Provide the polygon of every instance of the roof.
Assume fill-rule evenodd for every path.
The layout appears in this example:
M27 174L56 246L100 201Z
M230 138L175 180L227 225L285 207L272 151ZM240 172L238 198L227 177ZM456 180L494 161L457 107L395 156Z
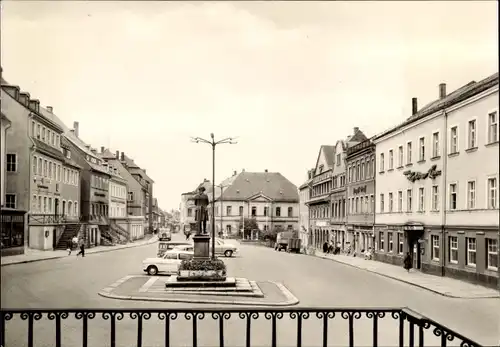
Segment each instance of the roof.
M498 72L478 82L472 81L457 89L442 99L438 99L431 102L418 111L416 114L411 116L403 122L373 137L374 141L397 130L404 126L405 126L434 113L445 108L449 107L474 96L488 89L493 87L499 83L499 75Z
M33 138L34 143L38 150L42 151L46 154L51 156L55 159L62 161L66 160L62 152L55 148L35 138Z
M253 196L260 194L268 197L274 201L283 201L298 202L299 200L298 191L296 186L281 174L277 172L242 172L228 179L229 186L223 191L222 200L246 200Z
M326 161L328 166L331 167L333 167L335 163L335 146L329 145L322 145L321 148L324 152Z
M300 186L299 187L298 189L301 190L309 187L310 183L314 180L310 179L308 179L307 181Z
M131 170L136 172L130 172L133 173L137 173L143 177L143 178L151 183L154 183L154 181L147 175L145 170L139 167L134 161L134 160L125 155L124 156L124 161L127 168L128 169L133 169Z

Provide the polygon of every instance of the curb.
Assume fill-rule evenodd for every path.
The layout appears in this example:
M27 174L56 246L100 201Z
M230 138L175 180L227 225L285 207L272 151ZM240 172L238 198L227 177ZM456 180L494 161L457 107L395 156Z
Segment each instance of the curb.
M441 292L415 283L410 281L401 279L393 276L371 270L362 268L355 265L343 262L335 259L324 257L320 255L316 255L314 256L323 259L330 260L340 264L348 266L382 276L388 278L420 288L448 298L465 299L486 299L499 298L500 295L493 296L469 297L457 296Z
M148 241L141 244L134 245L134 244L125 247L106 249L104 249L88 253L85 255L87 256L98 253L102 253L107 252L124 250L125 249L139 247L149 245L159 240L156 238L150 238L152 239ZM10 263L0 264L1 267L15 265L35 262L65 258L68 256L66 255L62 255L64 256L55 256L44 258L36 259L24 260L17 262ZM114 246L109 246L112 247Z
M206 304L222 304L250 306L290 306L297 305L299 301L283 284L271 281L266 281L266 282L275 284L282 292L285 296L287 300L283 302L274 303L272 302L268 303L248 301L240 301L197 299L188 300L188 299L173 298L167 299L163 298L147 297L134 295L132 296L111 294L118 286L133 277L143 277L141 276L135 276L126 276L98 292L98 295L106 298L122 300L144 301L161 302L191 303Z

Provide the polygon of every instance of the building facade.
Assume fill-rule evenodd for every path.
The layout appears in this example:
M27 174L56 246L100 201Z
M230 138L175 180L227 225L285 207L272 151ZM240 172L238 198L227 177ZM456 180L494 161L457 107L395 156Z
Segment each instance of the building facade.
M299 231L299 194L296 186L279 173L263 172L247 172L243 171L239 173L234 172L233 176L223 181L215 192L215 229L218 234L226 236L233 235L239 235L245 239L259 240L260 232L275 230L288 230ZM255 219L258 228L245 233L243 222L249 219Z
M332 241L343 249L350 239L346 234L346 169L345 162L347 146L347 141L339 140L334 147L334 164L332 168L332 181L330 193L330 221L329 219L330 232L328 236L328 241Z
M375 207L375 147L371 140L366 140L347 149L346 157L347 175L347 186L346 190L347 200L347 215L346 228L349 234L353 235L353 252L359 253L370 248L374 249L373 241L374 237Z
M309 223L309 209L306 203L310 198L309 195L310 192L309 185L311 181L309 178L310 176L310 170L308 173L308 180L298 188L299 190L299 223L300 237L302 241L302 245L307 248L311 244L312 240L312 234L310 230Z
M439 85L439 98L417 112L417 99L413 99L412 116L398 126L375 137L377 164L375 233L377 250L376 259L401 265L404 253L410 252L416 269L426 272L463 279L496 287L498 280L498 197L497 191L498 173L498 73L480 82L471 82L450 94L446 94L446 84Z

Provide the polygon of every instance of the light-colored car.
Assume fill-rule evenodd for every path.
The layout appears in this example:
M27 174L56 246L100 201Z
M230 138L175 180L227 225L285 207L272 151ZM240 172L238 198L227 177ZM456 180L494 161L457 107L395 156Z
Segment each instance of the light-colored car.
M194 244L185 244L183 245L178 245L176 246L172 249L167 251L167 253L171 253L186 252L193 252L194 250Z
M222 239L216 238L215 241L215 251L216 255L223 255L226 257L231 257L239 252L238 248L234 245L229 243L224 242ZM168 252L179 251L194 251L194 245L180 245L175 247L170 251L166 251ZM211 254L212 247L211 242L210 245L210 252Z
M183 259L191 259L193 256L193 252L180 250L172 250L165 253L163 257L149 258L143 260L142 265L143 269L147 274L152 276L156 275L160 273L167 274L176 274L179 266Z

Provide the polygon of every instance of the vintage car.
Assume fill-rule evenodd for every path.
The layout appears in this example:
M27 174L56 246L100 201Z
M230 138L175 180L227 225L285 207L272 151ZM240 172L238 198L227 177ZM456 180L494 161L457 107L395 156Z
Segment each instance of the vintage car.
M216 238L215 241L215 254L218 255L223 255L226 257L231 257L239 252L238 248L234 245L229 243L225 243L223 239ZM192 251L194 248L194 244L189 244L191 245L180 245L175 247L174 250L185 251ZM210 254L212 251L212 247L210 242Z
M192 245L193 243L189 241L170 241L164 242L166 241L160 241L158 244L158 249L157 256L161 258L164 254L164 253L173 249L178 246L185 245Z
M160 241L171 241L172 235L170 229L171 228L160 228L159 232L158 233L158 237Z
M160 274L176 274L179 266L183 259L189 259L193 257L193 252L185 251L168 251L163 256L154 258L148 258L142 261L142 265L143 271L147 273L148 275L153 276Z

